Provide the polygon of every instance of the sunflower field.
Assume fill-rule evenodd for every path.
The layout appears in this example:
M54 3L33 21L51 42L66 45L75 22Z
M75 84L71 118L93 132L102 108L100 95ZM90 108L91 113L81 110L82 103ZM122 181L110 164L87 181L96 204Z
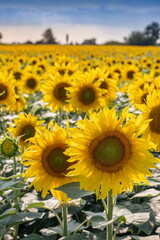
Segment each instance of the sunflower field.
M7 240L85 240L89 239L94 240L156 240L160 239L160 106L160 47L111 46L29 45L1 45L0 60L0 240Z

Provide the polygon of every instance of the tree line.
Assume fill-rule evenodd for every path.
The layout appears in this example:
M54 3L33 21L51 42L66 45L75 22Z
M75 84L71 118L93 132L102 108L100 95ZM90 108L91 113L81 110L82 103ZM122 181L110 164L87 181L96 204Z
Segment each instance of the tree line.
M130 35L128 37L124 37L125 44L132 45L143 45L141 46L150 45L156 45L157 41L160 37L160 25L156 22L154 22L146 26L143 32L139 31L132 31Z
M129 35L128 37L124 37L124 42L114 41L108 41L103 44L105 45L124 45L122 44L129 45L138 45L143 46L152 45L156 45L157 43L157 41L160 37L160 25L156 22L152 22L152 23L146 26L144 30L145 31L132 31ZM39 40L34 43L34 44L60 44L56 39L53 33L51 28L49 28L45 30L42 35L42 39ZM88 39L84 40L81 44L90 45L96 45L96 38L91 38L93 39ZM70 35L66 34L66 44L74 44L71 42L69 42L69 36ZM33 42L29 41L26 41L25 44L33 44ZM0 31L0 43L3 36L1 32Z

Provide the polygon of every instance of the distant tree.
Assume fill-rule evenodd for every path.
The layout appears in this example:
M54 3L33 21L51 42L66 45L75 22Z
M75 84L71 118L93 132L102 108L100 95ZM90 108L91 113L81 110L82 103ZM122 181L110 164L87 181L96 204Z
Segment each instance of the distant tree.
M0 31L0 43L1 41L1 40L3 37L2 33Z
M160 38L160 27L158 23L154 22L152 23L145 28L144 33L145 37L149 40L151 46L152 45L156 45L156 41Z
M25 43L24 41L24 44L33 44L33 42L29 40L28 39Z
M66 34L66 44L68 44L69 40L69 36L70 35Z
M149 41L148 40L145 36L143 32L137 31L133 31L128 37L124 37L125 44L132 45L141 45L141 46L145 45L149 45Z
M48 44L57 44L57 42L53 34L51 29L49 28L47 29L46 29L42 35L43 37L43 43Z
M118 41L112 40L110 41L108 41L103 44L105 45L123 45L124 43Z
M94 38L90 39L87 39L82 42L82 45L96 45L96 39Z

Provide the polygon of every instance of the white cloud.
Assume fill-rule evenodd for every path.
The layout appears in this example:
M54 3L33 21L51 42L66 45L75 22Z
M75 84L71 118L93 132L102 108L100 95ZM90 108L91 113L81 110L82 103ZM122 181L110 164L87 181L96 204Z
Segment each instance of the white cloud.
M3 37L2 42L6 43L17 42L25 42L26 40L30 40L34 42L41 39L42 37L42 32L49 27L52 29L54 35L59 42L63 44L65 43L65 40L66 34L69 34L69 41L75 42L82 43L84 39L96 38L97 39L97 43L100 44L105 42L109 40L114 40L123 41L123 37L128 35L131 31L131 29L127 27L114 27L94 25L70 24L55 24L51 26L46 25L45 23L41 26L13 26L15 27L7 26L0 26L0 32L2 33Z

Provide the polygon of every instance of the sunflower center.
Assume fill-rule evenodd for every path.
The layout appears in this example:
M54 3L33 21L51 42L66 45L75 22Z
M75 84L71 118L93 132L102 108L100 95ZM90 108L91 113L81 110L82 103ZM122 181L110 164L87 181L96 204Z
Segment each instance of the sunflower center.
M79 99L83 104L87 105L92 104L95 100L95 96L96 98L94 90L92 88L88 87L86 88L85 88L81 91L79 95Z
M63 153L64 151L65 150L59 147L58 147L54 149L50 152L50 153L47 159L48 161L48 163L51 169L55 172L65 172L67 168L67 162L68 156L67 156Z
M100 88L104 89L108 89L108 85L106 81L104 81L100 84Z
M32 88L30 89L34 89L36 87L37 83L35 79L34 78L31 78L27 79L27 84L26 82L27 87Z
M150 123L150 127L151 131L156 133L160 133L160 106L156 106L155 109L154 107L150 113L149 118L152 119L153 119Z
M65 73L65 69L59 69L58 71L62 77Z
M111 137L113 136L108 137L108 135L106 138L99 142L97 146L95 148L93 152L93 154L95 161L100 163L105 166L112 166L121 161L123 158L125 154L125 148L122 142L116 137Z
M127 78L132 80L134 78L134 74L135 72L131 70L127 72Z
M2 100L6 99L6 98L8 95L8 91L6 86L2 84L0 84L0 100Z
M65 83L61 83L57 85L54 90L54 93L53 93L57 100L62 101L66 100L67 98L67 93L66 95L67 91L65 88L65 87L69 87L69 84Z
M35 134L35 128L31 125L27 125L23 127L20 135L23 135L21 139L22 141L26 141L25 140L30 138L34 136Z
M20 72L17 72L13 73L13 74L16 80L20 80L22 75L22 73Z

